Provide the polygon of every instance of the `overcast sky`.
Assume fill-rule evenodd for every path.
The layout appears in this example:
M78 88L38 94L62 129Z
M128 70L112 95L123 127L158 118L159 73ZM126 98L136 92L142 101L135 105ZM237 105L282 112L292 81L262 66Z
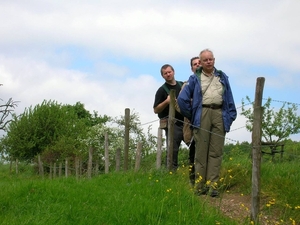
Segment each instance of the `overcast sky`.
M225 72L229 77L238 112L238 117L231 127L232 131L226 135L228 143L239 141L251 141L251 134L245 130L245 118L240 115L242 98L249 96L253 101L257 77L265 77L264 98L270 97L275 101L271 104L276 108L280 107L285 101L300 104L299 95L300 73L300 43L299 14L300 0L253 0L249 1L225 0L204 1L200 0L169 1L159 0L131 0L125 1L109 0L62 1L54 0L14 0L8 1L0 0L0 83L1 99L7 100L11 97L20 103L16 110L18 114L23 112L25 108L38 104L44 100L55 100L63 104L74 104L79 101L85 105L86 109L114 117L123 115L126 107L138 113L145 128L152 124L153 132L157 134L158 118L153 112L154 93L164 82L160 74L160 67L167 63L174 66L176 79L184 81L191 75L190 66L190 58L198 55L201 50L209 48L213 51L216 59L215 67ZM300 140L300 135L292 135L291 139Z

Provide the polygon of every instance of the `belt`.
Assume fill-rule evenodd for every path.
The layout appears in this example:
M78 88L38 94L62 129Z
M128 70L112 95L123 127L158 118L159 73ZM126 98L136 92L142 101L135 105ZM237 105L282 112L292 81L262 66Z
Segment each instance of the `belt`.
M222 105L212 104L203 104L202 107L206 108L217 109L221 109L222 107Z

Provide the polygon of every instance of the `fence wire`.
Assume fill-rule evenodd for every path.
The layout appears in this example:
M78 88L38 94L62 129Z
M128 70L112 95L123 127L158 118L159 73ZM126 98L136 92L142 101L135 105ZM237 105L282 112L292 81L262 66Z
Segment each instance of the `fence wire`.
M271 99L271 101L276 102L282 103L285 104L293 104L298 106L300 105L299 103L295 103L281 100L277 100ZM236 143L236 144L240 142L240 141L230 138L226 137L226 135L224 136L222 136L225 140L229 142ZM231 133L240 130L244 128L246 128L246 126L244 126L240 127L231 129L228 133ZM161 119L157 119L155 120L141 124L141 126L142 126L155 123L159 121ZM243 107L250 105L252 106L254 102L249 102L251 103L244 104L236 108L237 110L242 108ZM200 128L201 129L212 134L220 136L220 135L204 129ZM183 123L187 123L186 122L175 118L170 118L173 119L175 120L173 121L179 121ZM266 147L268 145L262 145L260 146L251 146L254 147L262 147L262 146ZM195 128L196 127L189 123L188 122L189 126L190 126ZM292 145L296 145L296 143L294 144L287 144L286 146ZM263 98L263 100L268 100L268 98ZM166 119L169 117L163 117L165 118L160 118L162 119Z

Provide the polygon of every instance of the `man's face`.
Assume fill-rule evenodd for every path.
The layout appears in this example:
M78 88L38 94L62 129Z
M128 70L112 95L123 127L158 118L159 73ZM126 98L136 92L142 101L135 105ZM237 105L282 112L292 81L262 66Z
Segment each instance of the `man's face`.
M195 73L197 68L200 67L201 63L200 65L200 59L194 59L192 62L192 67L191 68L192 72L194 72Z
M203 52L200 56L200 62L202 66L204 71L208 72L212 72L214 68L215 59L212 53L208 51Z
M167 67L167 68L162 70L162 74L163 78L167 81L172 81L174 78L174 72L171 67Z

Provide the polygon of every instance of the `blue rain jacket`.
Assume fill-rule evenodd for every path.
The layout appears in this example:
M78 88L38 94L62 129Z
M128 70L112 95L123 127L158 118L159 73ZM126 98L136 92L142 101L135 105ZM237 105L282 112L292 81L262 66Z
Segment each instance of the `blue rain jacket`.
M203 96L202 95L200 75L202 71L202 66L196 72L196 73L190 76L188 82L178 96L177 100L181 113L191 121L192 127L196 128L200 128L201 121L202 107L202 100ZM215 69L214 76L220 76L220 81L223 86L223 93L222 114L225 132L230 132L230 127L232 123L237 117L237 113L232 93L228 78L228 76L223 72L219 70Z

